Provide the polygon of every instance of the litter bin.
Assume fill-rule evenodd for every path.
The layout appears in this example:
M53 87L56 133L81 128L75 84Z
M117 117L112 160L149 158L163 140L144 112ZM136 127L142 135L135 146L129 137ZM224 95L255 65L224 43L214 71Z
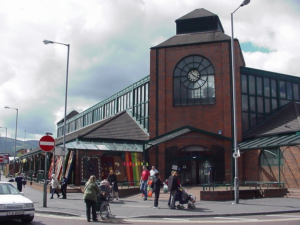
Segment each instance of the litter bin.
M37 182L41 182L44 178L44 171L42 170L38 170L37 177Z

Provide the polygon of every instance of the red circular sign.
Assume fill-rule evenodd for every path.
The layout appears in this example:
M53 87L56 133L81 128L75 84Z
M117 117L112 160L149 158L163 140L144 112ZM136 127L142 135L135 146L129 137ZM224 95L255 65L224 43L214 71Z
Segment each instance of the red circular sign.
M47 152L53 150L55 146L55 141L53 137L51 136L43 136L40 140L39 142L39 146L42 150Z
M3 162L4 161L4 157L2 156L0 156L0 162Z

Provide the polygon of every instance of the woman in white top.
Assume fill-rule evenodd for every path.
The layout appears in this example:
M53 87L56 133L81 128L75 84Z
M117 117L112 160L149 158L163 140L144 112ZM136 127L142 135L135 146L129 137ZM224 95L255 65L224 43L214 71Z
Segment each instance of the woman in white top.
M59 182L56 177L55 174L52 174L52 179L50 183L51 187L52 187L52 191L51 194L52 194L50 199L53 199L53 194L55 193L57 194L57 198L61 197L60 196L57 190L59 187Z

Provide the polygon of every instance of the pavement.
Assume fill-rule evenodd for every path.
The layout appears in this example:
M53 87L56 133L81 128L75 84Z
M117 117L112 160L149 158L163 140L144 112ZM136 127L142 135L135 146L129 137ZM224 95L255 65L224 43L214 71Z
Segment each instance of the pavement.
M173 210L169 209L167 205L169 194L167 193L161 193L159 201L159 209L154 209L153 206L154 197L149 197L147 201L142 200L141 194L134 195L126 198L122 198L117 201L110 203L112 218L118 218L122 219L131 218L147 218L178 217L208 217L231 216L238 216L255 215L270 214L289 213L300 212L300 200L293 198L271 198L249 199L246 200L242 199L239 200L239 204L233 204L233 201L196 201L196 209L179 209ZM30 186L26 186L23 190L24 196L30 199L34 202L36 213L53 214L58 215L78 217L85 217L85 206L82 193L67 193L67 199L58 198L55 194L53 199L50 199L50 195L48 192L46 207L43 207L43 192L33 188ZM6 181L7 179L3 175L1 181ZM195 188L190 190L190 193L197 191Z

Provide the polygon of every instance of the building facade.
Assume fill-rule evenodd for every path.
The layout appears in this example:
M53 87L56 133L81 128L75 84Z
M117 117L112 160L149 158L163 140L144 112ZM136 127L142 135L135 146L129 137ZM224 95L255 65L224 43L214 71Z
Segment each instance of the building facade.
M63 168L58 169L60 175L65 169L73 183L78 184L85 182L89 174L94 174L101 179L106 178L108 169L119 171L119 180L130 180L134 182L139 180L142 165L155 165L165 179L176 166L182 183L195 185L219 182L232 183L234 174L233 146L233 119L231 55L231 37L225 34L219 16L204 9L197 9L174 21L176 25L176 35L150 49L150 75L81 113L71 112L67 118L66 146L69 152ZM237 137L241 154L238 160L240 181L258 181L283 182L289 187L299 187L297 181L300 177L299 169L300 157L298 145L300 139L297 135L300 130L298 109L300 77L293 76L255 69L246 67L239 41L235 38L235 65L237 128ZM62 147L63 119L57 123L57 132L56 145ZM24 154L25 158L35 153ZM39 148L35 152L41 154Z

